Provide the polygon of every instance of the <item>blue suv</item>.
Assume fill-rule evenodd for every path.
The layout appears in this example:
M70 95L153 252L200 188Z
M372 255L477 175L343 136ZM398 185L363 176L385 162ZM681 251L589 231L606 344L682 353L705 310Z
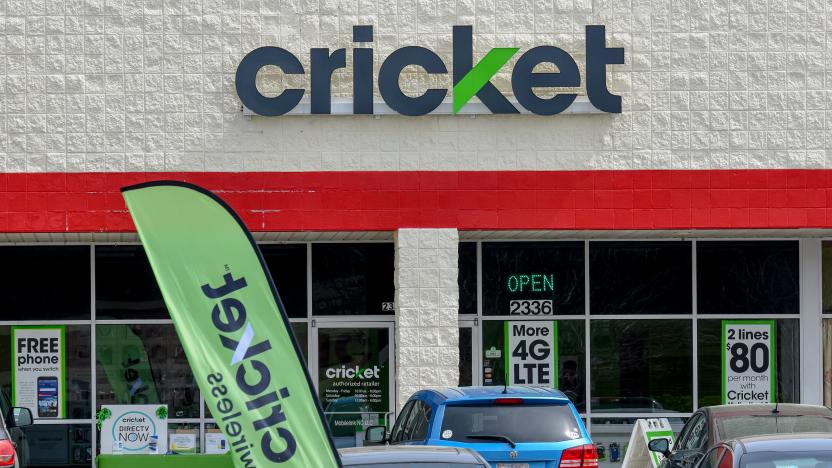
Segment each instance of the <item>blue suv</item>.
M598 464L597 452L575 407L563 393L553 389L530 387L492 387L429 388L415 393L404 406L388 436L382 426L370 427L365 434L365 443L382 443L463 447L477 450L495 468L596 468Z

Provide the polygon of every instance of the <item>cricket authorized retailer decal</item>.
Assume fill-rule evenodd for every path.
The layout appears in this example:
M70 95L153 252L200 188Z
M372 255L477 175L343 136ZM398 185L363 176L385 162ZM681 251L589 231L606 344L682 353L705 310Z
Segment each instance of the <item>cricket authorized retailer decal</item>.
M65 334L63 326L14 326L12 330L12 405L28 408L36 419L55 419L64 418L66 414L65 363Z
M193 372L208 405L227 441L229 451L237 468L270 466L331 468L342 466L324 419L318 399L281 302L259 249L240 218L218 197L199 187L181 182L159 181L122 188L123 194Z

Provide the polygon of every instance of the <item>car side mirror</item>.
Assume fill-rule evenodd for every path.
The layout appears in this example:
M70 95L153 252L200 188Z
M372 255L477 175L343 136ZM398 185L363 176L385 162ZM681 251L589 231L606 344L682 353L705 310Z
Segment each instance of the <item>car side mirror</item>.
M31 412L28 408L18 407L14 407L10 409L10 414L7 423L8 427L24 427L29 426L33 424L33 417Z
M385 442L387 434L385 426L371 426L365 431L364 438L364 442L374 444L381 444Z
M650 451L660 453L666 457L670 455L669 444L669 440L665 438L660 438L651 440L648 444L648 448Z

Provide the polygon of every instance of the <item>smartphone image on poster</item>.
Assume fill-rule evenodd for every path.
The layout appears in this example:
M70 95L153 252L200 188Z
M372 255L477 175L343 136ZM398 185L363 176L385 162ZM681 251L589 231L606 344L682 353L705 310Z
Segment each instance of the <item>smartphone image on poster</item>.
M51 376L45 376L37 378L37 407L38 417L45 418L54 418L58 417L58 381L57 377Z

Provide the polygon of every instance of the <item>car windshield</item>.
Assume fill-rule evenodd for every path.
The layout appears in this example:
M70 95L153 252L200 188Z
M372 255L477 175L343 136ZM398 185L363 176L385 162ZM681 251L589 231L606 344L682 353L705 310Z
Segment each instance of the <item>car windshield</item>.
M832 468L832 451L822 451L820 452L765 452L746 454L741 459L740 468Z
M832 417L828 417L817 415L789 416L771 416L759 416L721 417L716 420L717 429L720 440L725 440L748 436L780 433L785 434L789 433L832 432Z
M450 440L471 443L488 443L557 442L577 439L582 437L577 421L569 406L565 405L504 405L446 406L440 436L444 440Z

